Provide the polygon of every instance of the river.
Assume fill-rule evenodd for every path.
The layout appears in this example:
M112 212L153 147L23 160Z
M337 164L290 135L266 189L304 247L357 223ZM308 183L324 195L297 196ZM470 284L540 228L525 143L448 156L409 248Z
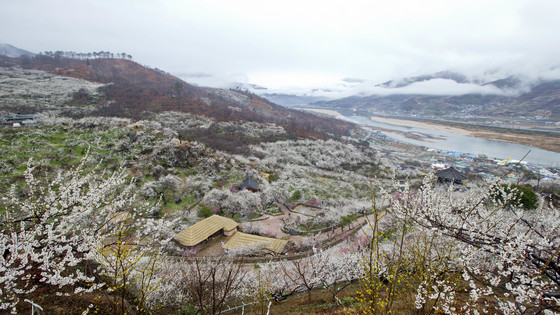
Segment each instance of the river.
M430 137L422 141L409 138L398 132L381 131L386 135L396 140L416 145L442 150L455 151L477 155L484 154L490 157L505 159L511 158L517 160L521 159L527 152L531 151L524 160L530 163L548 166L556 167L560 166L560 153L545 150L525 145L485 139L481 138L438 130L392 124L374 121L367 117L353 115L351 116L339 116L340 119L350 121L362 125L382 128L417 134L423 138Z

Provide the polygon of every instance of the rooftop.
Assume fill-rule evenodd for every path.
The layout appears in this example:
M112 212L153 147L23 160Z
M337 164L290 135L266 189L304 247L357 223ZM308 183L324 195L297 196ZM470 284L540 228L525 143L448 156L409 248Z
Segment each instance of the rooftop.
M215 233L223 229L225 231L230 231L238 227L238 223L231 219L227 218L217 215L213 215L189 227L175 235L174 239L182 245L187 246L194 246L202 242Z
M224 245L224 249L232 249L234 250L240 247L246 246L250 246L254 244L262 243L265 247L267 249L275 253L281 253L286 245L288 241L249 234L238 232L232 236L230 240Z

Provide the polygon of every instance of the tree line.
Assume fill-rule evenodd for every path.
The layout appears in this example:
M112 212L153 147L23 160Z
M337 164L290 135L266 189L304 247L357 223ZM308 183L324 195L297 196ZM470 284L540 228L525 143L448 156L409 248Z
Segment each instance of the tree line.
M66 58L82 60L91 59L98 59L102 58L113 59L125 59L132 60L132 56L124 52L120 53L115 53L107 51L91 52L84 53L80 52L68 51L46 51L44 52L40 52L39 55L55 58Z

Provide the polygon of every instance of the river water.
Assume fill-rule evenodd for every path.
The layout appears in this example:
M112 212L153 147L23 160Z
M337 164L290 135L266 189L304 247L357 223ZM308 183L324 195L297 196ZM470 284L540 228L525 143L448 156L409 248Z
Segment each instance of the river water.
M406 132L419 134L423 139L427 135L432 138L422 141L408 138L397 132L381 131L386 135L399 141L430 148L474 154L484 154L490 157L502 159L512 159L519 160L530 151L524 161L545 166L549 166L556 167L560 166L560 153L544 150L534 147L518 144L480 138L437 130L397 125L373 121L367 117L353 115L338 117L365 126L378 127Z

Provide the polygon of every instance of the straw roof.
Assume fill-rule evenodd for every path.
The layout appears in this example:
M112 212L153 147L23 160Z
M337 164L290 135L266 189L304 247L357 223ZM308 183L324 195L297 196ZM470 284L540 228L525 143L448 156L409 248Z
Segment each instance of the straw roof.
M288 241L260 236L238 232L232 236L230 240L224 245L224 249L230 249L234 250L239 247L246 246L250 246L254 244L261 243L269 250L275 253L281 253L286 245Z
M213 215L189 227L175 235L174 239L182 245L187 246L194 246L202 242L215 233L221 230L230 231L236 228L239 224L233 220L228 218L223 217L218 215Z

